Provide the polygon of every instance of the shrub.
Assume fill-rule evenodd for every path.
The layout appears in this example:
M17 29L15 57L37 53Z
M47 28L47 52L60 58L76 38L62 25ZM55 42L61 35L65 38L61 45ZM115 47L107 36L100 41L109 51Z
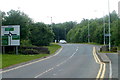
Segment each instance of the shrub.
M21 46L33 46L29 40L21 40Z
M37 50L33 49L24 49L26 50L22 51L22 54L39 54L39 52Z

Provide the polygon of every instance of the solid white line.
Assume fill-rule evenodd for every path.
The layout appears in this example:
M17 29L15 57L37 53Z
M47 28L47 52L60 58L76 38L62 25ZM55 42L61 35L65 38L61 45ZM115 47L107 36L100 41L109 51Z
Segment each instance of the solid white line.
M112 65L111 60L109 63L110 67L110 71L109 76L110 80L112 77Z
M3 73L7 72L20 68L30 65L35 63L40 62L44 60L46 60L53 57L54 56L58 55L61 51L63 48L63 46L56 54L43 59L38 60L30 63L26 64L13 68L3 71L0 72L0 74Z
M37 78L50 71L57 67L58 67L63 64L65 63L75 55L78 50L78 46L76 50L69 58L68 58L62 62L58 64L52 68L45 71L41 73L34 77L35 78Z

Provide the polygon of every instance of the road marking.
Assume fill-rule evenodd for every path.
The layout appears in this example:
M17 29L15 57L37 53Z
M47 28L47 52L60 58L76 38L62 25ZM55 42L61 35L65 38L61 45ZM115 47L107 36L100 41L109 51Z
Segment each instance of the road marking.
M100 64L100 67L97 77L96 76L97 79L101 77L100 76L102 69L103 64Z
M93 47L93 56L96 62L97 64L98 62L98 60L95 54L95 47Z
M112 76L112 64L110 60L109 64L110 68L110 72L109 77L111 80Z
M34 77L35 78L37 78L50 71L57 67L58 67L63 64L65 63L75 55L78 50L78 46L76 50L70 57L67 58L67 59L53 67L41 73Z
M46 60L53 57L54 56L58 55L62 50L64 48L62 47L57 53L53 55L46 58L35 61L30 63L26 64L13 68L3 71L0 72L0 74L3 73L11 71L16 69L30 65L35 63L40 62L44 60Z
M100 64L100 68L96 78L96 80L99 80L99 78L103 79L105 74L106 66L106 64L100 61L100 58L99 60L97 53L96 55L96 50L94 46L93 49L93 55L96 62L96 63Z
M104 77L105 72L106 68L106 65L107 64L103 63L104 67L103 66L103 71L100 78L103 79Z
M55 76L57 74L52 74Z

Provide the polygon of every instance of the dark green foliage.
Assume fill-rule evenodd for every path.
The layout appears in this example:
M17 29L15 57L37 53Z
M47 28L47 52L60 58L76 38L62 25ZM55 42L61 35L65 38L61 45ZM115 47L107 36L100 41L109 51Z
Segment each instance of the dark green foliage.
M66 40L67 34L77 23L75 22L69 21L71 22L67 22L55 24L54 23L51 25L53 29L54 35L55 33L54 40L58 40L57 41L62 39Z
M2 25L20 25L20 30L21 28L20 32L21 38L21 40L25 39L23 40L28 39L29 32L29 28L31 27L29 27L32 22L33 22L32 19L28 17L25 13L18 11L20 10L14 11L16 10L9 10L11 11L7 12L8 17L7 15L6 17L4 12L3 18Z
M50 26L47 26L43 23L34 23L32 19L28 17L29 16L25 14L25 13L18 10L9 10L11 11L7 12L7 16L5 12L2 12L2 22L3 26L8 25L20 25L20 33L21 45L24 46L32 46L32 44L38 46L42 46L49 45L53 40L54 35L52 31L49 27Z
M19 52L23 54L49 54L50 53L48 49L49 48L43 47L20 47Z
M24 49L26 50L22 51L22 54L30 54L28 55L33 54L39 54L39 52L37 50L33 49Z
M80 22L82 23L77 24L76 27L73 28L68 32L67 37L67 41L70 42L78 42L76 43L81 42L88 42L88 20L86 19L84 19ZM98 18L100 19L95 18L97 19L90 19L89 22L89 26L90 38L90 42L99 43L99 44L103 44L103 40L104 36L103 31L104 27L103 29L103 18ZM111 21L109 22L111 22L110 26L111 30L110 33L111 31L111 44L114 45L118 46L120 43L120 19L118 17L116 12L114 10L110 15ZM108 18L107 14L104 18L105 22L105 31L106 29L105 33L108 34ZM108 44L108 37L106 37L106 44Z
M31 29L30 28L31 33L30 38L32 44L35 45L39 46L43 46L46 45L44 46L51 44L49 43L53 41L54 33L53 33L51 29L50 31L50 28L43 23L36 23L34 24L33 25Z

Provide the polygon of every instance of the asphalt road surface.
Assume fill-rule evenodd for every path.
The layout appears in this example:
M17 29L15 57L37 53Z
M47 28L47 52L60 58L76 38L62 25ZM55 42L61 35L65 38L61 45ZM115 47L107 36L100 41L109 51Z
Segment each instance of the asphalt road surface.
M5 78L96 78L97 75L100 67L99 64L96 63L92 53L93 47L92 45L82 44L61 44L62 48L62 50L56 55L48 59L37 62L29 65L18 68L2 73L2 77Z

